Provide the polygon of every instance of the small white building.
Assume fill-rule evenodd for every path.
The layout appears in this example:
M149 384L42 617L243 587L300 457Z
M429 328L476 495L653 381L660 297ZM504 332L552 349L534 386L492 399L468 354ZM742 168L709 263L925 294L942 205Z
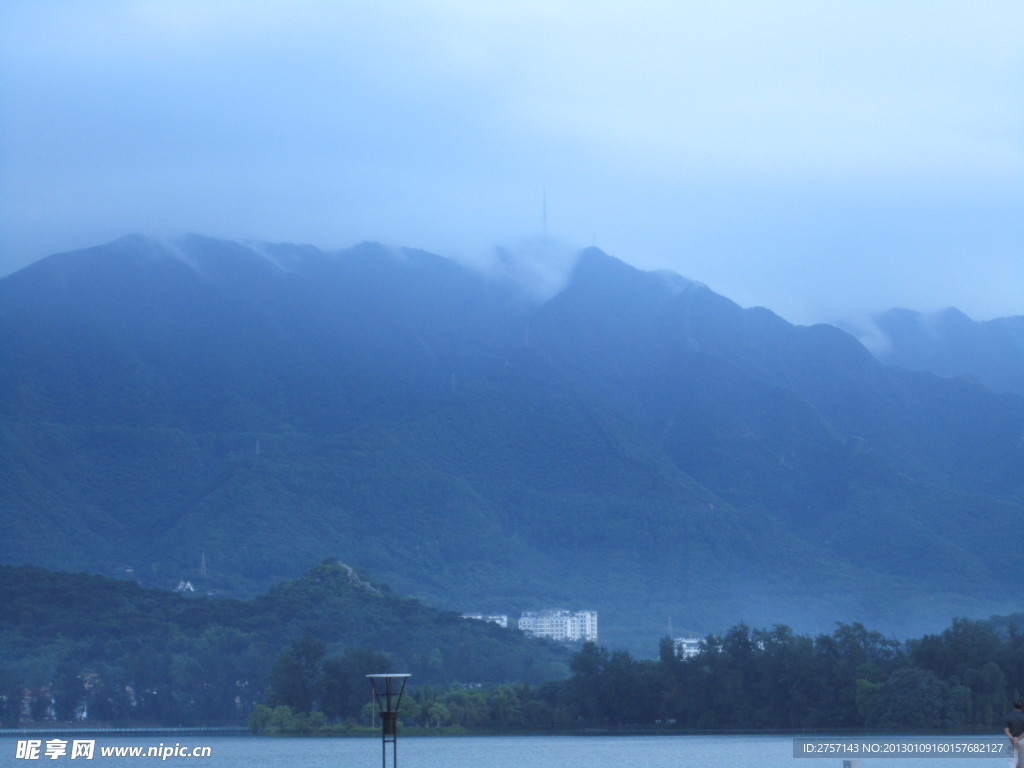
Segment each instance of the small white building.
M495 623L504 628L508 627L508 615L487 615L479 613L465 613L461 615L462 618Z
M590 610L577 611L561 610L544 610L537 612L524 612L518 622L518 629L534 636L545 637L563 642L597 642L598 634L597 612Z
M702 639L697 637L681 637L674 640L676 653L680 658L687 659L698 655L701 651L701 647Z

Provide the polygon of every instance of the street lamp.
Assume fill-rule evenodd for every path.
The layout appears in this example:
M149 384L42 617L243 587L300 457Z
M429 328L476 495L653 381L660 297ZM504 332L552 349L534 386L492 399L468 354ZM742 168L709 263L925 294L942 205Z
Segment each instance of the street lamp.
M409 674L381 673L383 674L368 674L376 701L381 715L382 731L382 768L387 768L386 754L388 743L392 744L393 768L397 768L397 716L401 700Z

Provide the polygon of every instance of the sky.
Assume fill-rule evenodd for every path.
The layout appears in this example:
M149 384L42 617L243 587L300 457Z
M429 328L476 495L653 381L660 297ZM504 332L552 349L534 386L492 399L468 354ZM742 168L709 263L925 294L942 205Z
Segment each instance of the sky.
M330 251L369 240L424 249L474 263L490 258L495 247L531 249L541 240L574 250L592 245L642 269L667 269L701 282L745 306L763 305L798 323L851 318L897 306L928 312L954 305L976 319L1024 314L1024 3L1016 0L702 0L607 2L603 0L399 0L389 3L334 0L5 0L0 6L0 276L52 253L100 244L134 232L163 238L190 232L236 240L309 243Z

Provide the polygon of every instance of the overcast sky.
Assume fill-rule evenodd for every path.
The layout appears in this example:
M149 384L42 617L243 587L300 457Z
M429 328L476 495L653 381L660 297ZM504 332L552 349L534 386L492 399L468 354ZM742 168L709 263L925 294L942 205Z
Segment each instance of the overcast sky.
M54 252L99 244L133 232L162 236L192 232L234 239L304 242L332 250L367 240L417 247L459 258L478 259L497 245L516 246L543 234L545 195L548 236L573 248L594 245L640 268L669 268L746 305L765 305L795 322L835 319L896 306L928 311L954 305L978 319L1024 313L1024 4L1018 0L683 0L659 2L428 0L381 2L218 0L115 1L4 0L0 7L0 275Z

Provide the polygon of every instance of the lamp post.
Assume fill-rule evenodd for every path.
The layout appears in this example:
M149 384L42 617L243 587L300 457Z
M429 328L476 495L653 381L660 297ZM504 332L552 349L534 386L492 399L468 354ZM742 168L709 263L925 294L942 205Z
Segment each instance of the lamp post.
M393 768L397 768L397 716L401 700L407 680L411 674L401 674L383 673L368 675L381 717L382 729L382 768L387 768L386 754L388 744L392 744Z

